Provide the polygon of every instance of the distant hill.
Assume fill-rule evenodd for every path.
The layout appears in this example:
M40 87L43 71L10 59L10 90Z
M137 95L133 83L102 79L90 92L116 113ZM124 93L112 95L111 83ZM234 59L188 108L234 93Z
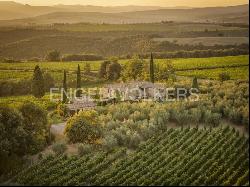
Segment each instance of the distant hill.
M10 1L0 1L0 20L5 20L16 19L32 17L45 14L52 13L52 12L61 11L61 9L55 7L43 6L35 6L25 5L18 3Z
M127 12L109 13L99 12L78 12L72 10L78 10L78 6L71 6L71 12L68 7L67 11L59 11L46 14L34 17L22 19L10 20L4 21L0 21L0 26L7 25L41 24L64 23L77 23L81 22L98 23L111 23L115 24L130 23L146 23L166 21L187 22L226 22L247 23L249 22L249 18L248 14L249 10L249 5L239 5L241 6L219 7L200 8L184 9L166 9L150 10ZM50 9L51 7L43 7L43 11L51 11ZM64 6L57 6L53 7L62 10ZM119 10L127 10L126 6L121 8ZM94 7L97 9L102 9L104 12L104 7L100 8ZM118 11L118 6L117 9L112 11Z
M18 3L11 1L0 1L0 20L23 19L21 18L33 17L46 14L57 12L92 12L113 13L126 12L141 11L154 10L163 9L163 7L157 6L117 6L111 7L84 5L61 5L61 4L53 6L36 6L26 5ZM187 9L189 7L178 7L183 9Z

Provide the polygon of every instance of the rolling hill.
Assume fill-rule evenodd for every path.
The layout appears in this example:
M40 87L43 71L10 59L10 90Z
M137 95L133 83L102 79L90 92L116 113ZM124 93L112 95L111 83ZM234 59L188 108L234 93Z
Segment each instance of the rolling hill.
M33 6L26 4L22 4L11 1L0 1L0 20L22 19L24 18L33 17L46 14L57 12L94 12L111 13L128 12L137 11L141 11L154 10L163 9L163 7L157 6L120 6L106 7L102 6L82 5L63 5L61 4L53 6ZM178 7L184 9L189 8L187 7Z
M181 8L177 9L168 9L148 10L140 11L111 13L103 12L80 12L79 13L80 9L70 5L71 9L63 8L64 6L53 7L60 11L50 12L50 13L28 18L11 20L6 20L0 21L0 26L22 25L37 24L69 23L78 23L80 22L97 23L122 24L127 23L146 23L166 21L185 22L232 22L243 23L247 24L249 22L249 18L248 14L249 10L249 5L238 5L240 6L220 7L199 8L185 9ZM42 7L45 9L42 11L52 11L47 7ZM125 9L123 6L123 12ZM136 8L132 9L135 10Z

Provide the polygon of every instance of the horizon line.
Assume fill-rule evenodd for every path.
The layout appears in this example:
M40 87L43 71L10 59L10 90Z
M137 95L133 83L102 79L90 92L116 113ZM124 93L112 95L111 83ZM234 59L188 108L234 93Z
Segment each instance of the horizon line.
M102 7L126 7L130 6L139 7L147 7L170 8L185 8L189 9L196 8L211 8L228 7L239 6L248 5L249 7L249 3L240 4L234 5L236 4L229 5L211 6L190 6L182 5L184 6L179 5L175 6L169 6L151 5L138 5L134 4L122 5L103 5L85 4L78 4L80 3L72 4L66 4L62 3L42 5L43 4L35 4L25 3L14 1L2 1L0 0L0 4L2 2L6 2L21 4L21 5L41 7L48 6L46 7L64 6L85 6Z

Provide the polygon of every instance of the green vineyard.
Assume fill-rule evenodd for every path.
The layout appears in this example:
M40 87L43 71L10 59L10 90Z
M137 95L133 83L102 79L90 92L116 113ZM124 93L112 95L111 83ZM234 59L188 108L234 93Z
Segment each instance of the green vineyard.
M119 149L112 152L96 152L82 157L52 156L48 156L33 166L23 171L13 179L14 183L25 185L124 185L138 185L142 186L149 185L240 185L249 186L249 145L248 138L240 135L239 132L228 127L226 128L204 129L193 128L179 129L170 129L152 138L145 142L134 152L129 153L124 149Z
M249 61L249 55L242 55L240 56L214 57L206 58L189 58L185 59L183 58L175 59L171 59L174 67L178 75L189 76L197 76L203 78L208 78L217 79L219 73L226 71L235 79L248 79ZM11 63L6 63L0 62L0 81L12 80L14 81L32 78L33 71L35 66L39 65L43 71L51 74L55 81L61 83L63 76L63 70L66 69L69 73L69 80L75 79L76 73L76 68L79 63L82 67L85 63L89 63L91 67L91 71L98 72L102 61L87 61L83 62L39 62ZM155 61L158 66L161 67L166 63L167 59L156 59ZM128 59L124 60L119 60L119 64L123 65L130 60ZM144 61L147 62L147 60Z

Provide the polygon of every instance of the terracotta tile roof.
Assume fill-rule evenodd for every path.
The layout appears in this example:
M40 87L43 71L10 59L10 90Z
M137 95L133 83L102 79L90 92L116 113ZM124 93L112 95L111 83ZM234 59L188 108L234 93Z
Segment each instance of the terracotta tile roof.
M96 107L96 104L94 102L85 100L81 101L80 100L78 101L79 100L76 100L72 101L72 103L68 104L67 103L67 107L70 109L68 110L78 110L92 108Z

